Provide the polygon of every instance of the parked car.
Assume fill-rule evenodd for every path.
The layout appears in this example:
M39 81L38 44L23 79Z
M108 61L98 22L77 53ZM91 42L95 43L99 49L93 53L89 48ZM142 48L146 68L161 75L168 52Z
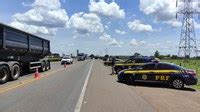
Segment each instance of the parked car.
M149 83L153 82L166 83L170 85L174 88L178 89L182 89L184 86L185 85L196 85L198 81L197 79L197 75L195 70L187 69L177 65L169 63L157 63L153 62L151 63L145 64L140 66L136 68L130 69L126 69L119 72L118 77L118 81L120 82L124 82L128 84L134 83L136 81L149 82Z
M66 64L73 64L73 58L70 56L64 56L61 61L61 65Z

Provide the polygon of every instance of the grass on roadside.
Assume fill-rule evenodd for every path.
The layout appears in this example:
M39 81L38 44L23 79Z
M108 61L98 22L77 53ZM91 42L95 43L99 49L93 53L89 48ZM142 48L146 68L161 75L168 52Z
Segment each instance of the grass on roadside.
M61 58L49 58L49 61L52 62L61 61Z

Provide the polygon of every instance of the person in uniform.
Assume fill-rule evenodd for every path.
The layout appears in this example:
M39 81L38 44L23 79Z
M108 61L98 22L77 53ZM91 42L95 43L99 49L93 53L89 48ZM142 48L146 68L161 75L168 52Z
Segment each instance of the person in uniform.
M112 68L112 72L111 75L114 75L115 74L114 70L115 62L115 57L113 55L111 62L112 60L111 64Z

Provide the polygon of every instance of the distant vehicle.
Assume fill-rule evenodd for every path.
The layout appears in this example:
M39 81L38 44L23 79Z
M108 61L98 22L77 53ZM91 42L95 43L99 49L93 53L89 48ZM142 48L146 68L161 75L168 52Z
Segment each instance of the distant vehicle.
M70 56L64 56L61 60L61 65L66 64L73 64L73 58Z
M86 54L82 53L78 53L77 58L78 61L84 61L86 58Z
M149 82L167 83L168 84L177 89L181 89L185 86L183 85L196 85L198 81L197 77L196 76L196 72L195 70L187 69L177 65L169 63L159 63L152 62L138 67L133 69L129 69L123 70L118 74L118 81L128 83L126 84L130 84L136 81Z
M36 68L40 68L38 69L43 72L48 70L51 68L49 59L45 58L50 52L50 41L31 34L17 29L0 23L0 83L5 83L9 80L17 80L21 73L21 72L25 72L31 70L35 70Z
M144 56L138 56L136 57L130 57L128 60L116 63L114 69L116 73L120 72L121 70L130 68L134 68L138 66L143 65L147 63L155 61L156 60L152 57Z

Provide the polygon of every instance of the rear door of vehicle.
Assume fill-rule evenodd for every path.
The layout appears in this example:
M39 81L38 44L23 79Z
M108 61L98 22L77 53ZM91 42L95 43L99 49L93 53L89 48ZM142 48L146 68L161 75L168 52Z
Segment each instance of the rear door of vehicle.
M159 63L157 66L157 67L154 79L156 81L163 82L167 82L170 78L172 75L177 73L177 68L174 66L169 64L163 63Z

